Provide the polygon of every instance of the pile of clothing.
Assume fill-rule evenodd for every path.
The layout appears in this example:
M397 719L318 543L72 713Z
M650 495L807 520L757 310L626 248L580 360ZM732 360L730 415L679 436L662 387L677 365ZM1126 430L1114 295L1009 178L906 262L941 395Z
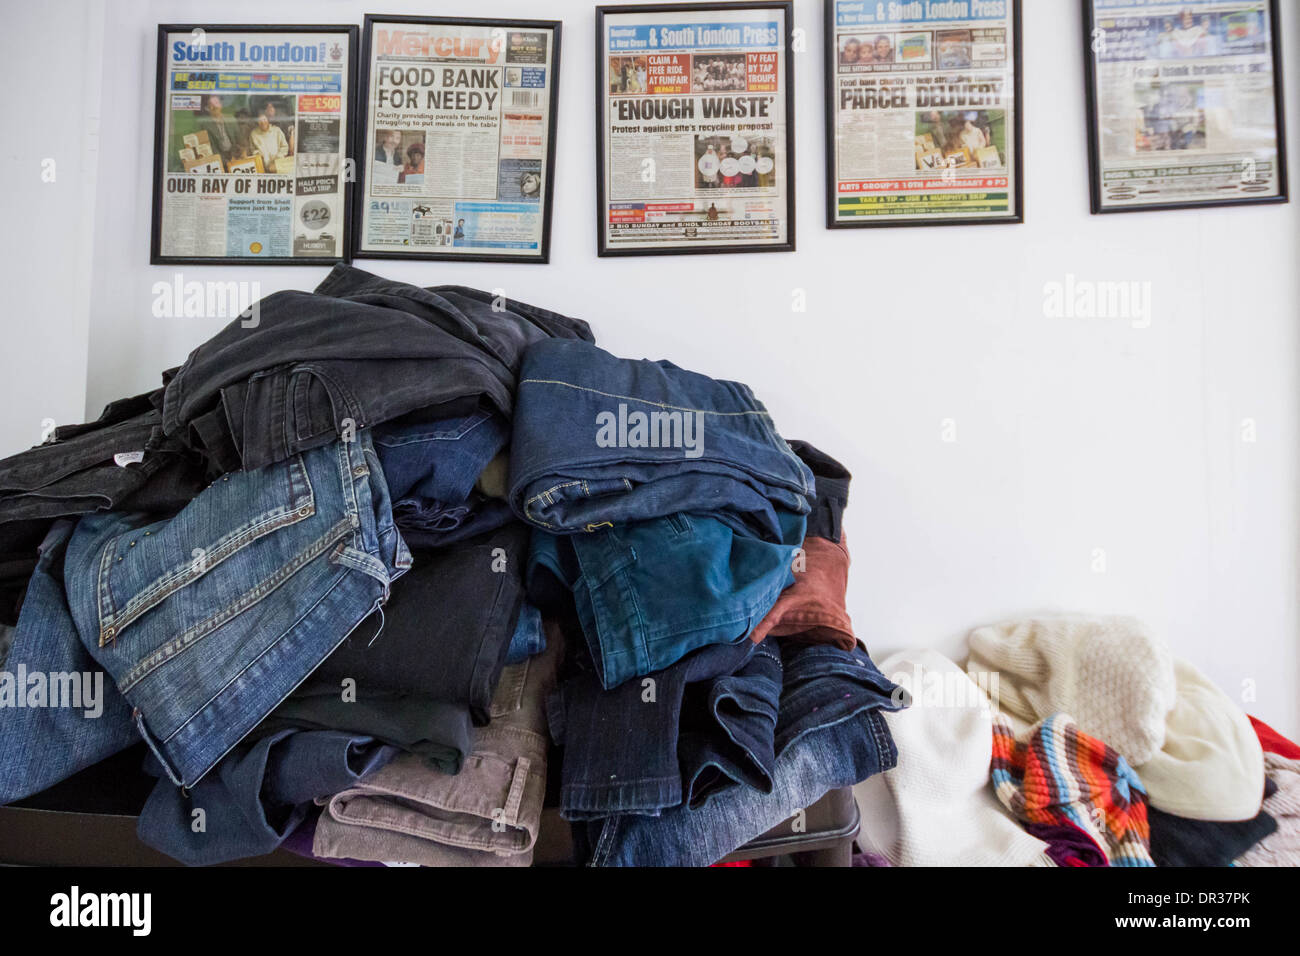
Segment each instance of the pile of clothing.
M902 755L897 770L854 787L865 825L859 839L862 865L1165 866L1294 865L1300 861L1300 749L1251 716L1136 619L1073 616L1012 621L972 631L965 669L931 650L887 657L880 668L910 692L912 707L885 717Z
M657 362L620 359L596 347L586 322L467 287L419 288L339 265L314 293L277 292L199 347L152 392L110 404L96 422L57 429L49 442L0 463L0 805L32 795L143 740L155 784L139 818L140 839L186 864L213 864L287 849L339 863L513 866L530 864L549 785L583 862L599 865L710 865L826 794L893 768L898 756L885 715L903 709L907 695L882 675L853 633L845 605L849 557L842 525L850 474L810 444L785 441L750 388Z

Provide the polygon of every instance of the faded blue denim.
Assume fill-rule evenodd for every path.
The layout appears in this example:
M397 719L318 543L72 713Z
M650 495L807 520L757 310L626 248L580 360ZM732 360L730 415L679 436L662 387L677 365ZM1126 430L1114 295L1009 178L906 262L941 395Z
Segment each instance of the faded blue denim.
M410 567L410 554L394 527L387 488L367 430L351 441L340 440L253 471L234 472L216 480L173 519L153 522L138 513L95 515L83 519L68 546L64 577L72 613L85 647L114 679L133 709L136 726L174 783L192 786L282 701L363 621L387 599L392 581Z
M100 676L102 711L98 717L89 717L85 708L0 706L0 804L7 804L43 790L135 743L138 737L131 719L131 710L113 682L84 649L73 622L63 584L63 565L66 548L75 526L75 520L57 520L40 548L40 560L31 578L7 659L0 660L0 671L17 677L20 670L29 674L72 673Z

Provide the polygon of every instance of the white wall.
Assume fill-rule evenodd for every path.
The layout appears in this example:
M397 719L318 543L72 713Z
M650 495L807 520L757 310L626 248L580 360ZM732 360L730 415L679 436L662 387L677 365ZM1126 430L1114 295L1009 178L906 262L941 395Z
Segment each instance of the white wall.
M42 442L51 425L83 422L86 388L91 255L97 161L99 60L102 48L102 9L97 0L60 0L46 4L5 5L0 40L6 93L0 100L0 176L3 216L0 247L5 289L0 305L4 334L0 383L0 457ZM62 54L51 67L50 44L34 41L39 37L57 37ZM83 72L74 67L79 61L88 65Z
M1080 31L1077 0L1027 0L1025 15L1027 225L829 232L824 229L820 1L796 0L796 20L813 41L797 63L799 251L795 254L598 260L594 253L592 0L486 0L460 7L467 15L555 17L565 22L552 265L358 262L377 272L422 284L454 282L491 288L591 321L602 346L625 356L667 357L688 368L748 382L767 403L784 435L808 439L843 460L855 474L847 525L854 557L849 606L858 630L878 657L901 646L931 645L956 655L969 628L1006 616L1053 610L1138 613L1247 708L1292 735L1300 732L1297 573L1297 483L1300 205L1094 217L1089 214ZM86 398L91 415L110 399L145 389L224 323L152 318L150 285L175 273L148 262L155 24L219 16L223 22L357 22L366 11L431 13L429 3L402 1L156 3L114 3L105 25L101 134ZM1071 273L1083 279L1150 281L1156 310L1149 329L1120 320L1050 319L1043 314L1043 285ZM194 268L186 278L260 280L263 292L314 286L325 268ZM1288 102L1300 104L1300 15L1290 0L1283 4ZM807 290L807 313L789 309L795 289ZM1242 441L1242 420L1256 422L1257 441ZM955 422L956 442L941 441L943 420ZM1292 108L1290 156L1300 165ZM1105 549L1105 572L1094 571L1096 549ZM43 276L57 280L62 267L45 264Z

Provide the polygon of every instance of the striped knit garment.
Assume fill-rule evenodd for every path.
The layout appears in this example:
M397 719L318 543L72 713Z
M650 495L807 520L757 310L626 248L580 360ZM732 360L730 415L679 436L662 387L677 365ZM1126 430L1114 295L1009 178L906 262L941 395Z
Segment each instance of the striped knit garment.
M1021 822L1051 824L1064 821L1074 824L1094 838L1112 866L1150 867L1155 865L1150 855L1146 792L1136 774L1123 757L1105 743L1080 731L1072 717L1058 712L1035 724L1023 742L1017 741L1011 723L1002 715L994 715L991 778L997 797Z

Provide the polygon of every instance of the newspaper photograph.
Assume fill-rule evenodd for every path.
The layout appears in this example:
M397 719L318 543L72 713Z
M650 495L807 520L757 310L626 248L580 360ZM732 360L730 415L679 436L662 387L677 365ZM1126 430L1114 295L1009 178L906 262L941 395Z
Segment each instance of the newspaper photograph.
M350 137L348 105L357 29L353 27L232 28L215 32L196 27L161 27L157 128L153 262L235 259L274 262L339 260L345 256L347 238L346 162Z
M829 226L892 225L909 222L1023 221L1020 206L1020 108L1017 95L1018 7L1014 0L914 0L910 2L878 2L874 0L827 0L826 51L828 104Z
M1280 199L1284 187L1279 159L1279 125L1271 9L1267 0L1153 2L1148 0L1092 0L1090 105L1093 117L1093 211L1113 211L1127 208Z
M356 255L547 261L560 27L553 21L501 21L366 17L366 49L368 75L363 102L365 125L357 216Z
M696 251L743 251L793 248L793 167L787 37L791 26L789 4L769 3L663 10L653 7L598 7L600 110L597 132L601 165L598 193L601 255Z

